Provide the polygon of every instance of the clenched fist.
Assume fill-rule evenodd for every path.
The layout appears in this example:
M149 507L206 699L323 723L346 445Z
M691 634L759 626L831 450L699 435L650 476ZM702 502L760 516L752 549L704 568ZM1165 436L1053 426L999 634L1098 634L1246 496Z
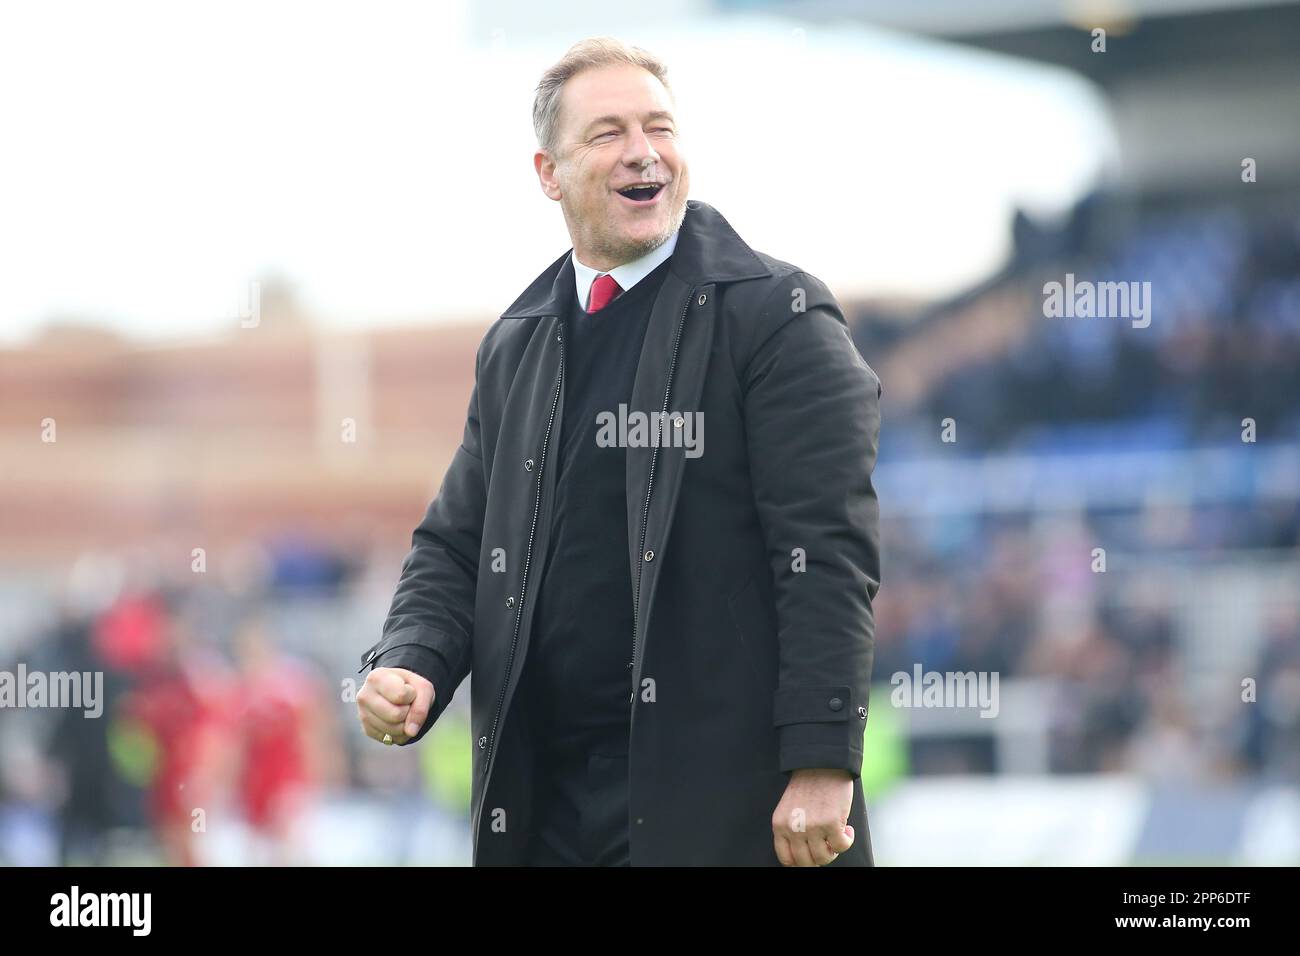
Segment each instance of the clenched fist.
M366 735L383 743L385 735L389 735L391 743L404 744L417 735L427 718L435 696L434 686L427 679L407 669L379 667L370 672L356 699L360 723Z
M783 866L823 866L833 861L852 846L855 836L853 827L847 824L853 797L853 783L848 771L832 769L800 769L794 771L771 821L776 855Z

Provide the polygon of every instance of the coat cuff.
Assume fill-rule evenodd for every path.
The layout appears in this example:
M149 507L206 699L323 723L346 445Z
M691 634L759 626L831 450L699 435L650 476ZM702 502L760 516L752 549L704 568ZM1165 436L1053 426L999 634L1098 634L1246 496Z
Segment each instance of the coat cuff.
M860 778L863 755L863 737L866 714L866 701L858 697L848 685L805 685L778 689L774 699L774 721L778 734L780 770L784 772L809 768L843 769L854 779Z
M452 690L450 683L451 669L442 653L417 640L410 630L389 636L369 649L363 656L362 672L367 668L386 667L406 669L430 681L435 692L430 711L419 732L400 747L420 741L440 716L450 701Z

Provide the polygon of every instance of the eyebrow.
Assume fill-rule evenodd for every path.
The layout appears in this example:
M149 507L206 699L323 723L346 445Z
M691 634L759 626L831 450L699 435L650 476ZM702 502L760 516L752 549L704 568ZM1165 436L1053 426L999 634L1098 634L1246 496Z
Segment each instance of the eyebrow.
M612 124L617 125L622 123L623 117L610 114L599 117L588 124L581 133L584 137L595 127L604 124ZM651 112L645 115L645 121L667 119L675 124L675 120L670 112L660 110Z

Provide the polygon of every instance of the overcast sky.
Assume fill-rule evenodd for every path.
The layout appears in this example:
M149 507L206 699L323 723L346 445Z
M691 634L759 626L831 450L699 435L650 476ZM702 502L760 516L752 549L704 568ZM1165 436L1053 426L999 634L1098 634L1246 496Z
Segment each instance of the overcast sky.
M558 205L541 195L532 166L531 97L539 73L580 37L610 31L665 58L678 99L693 196L715 205L753 246L819 275L840 295L943 295L980 279L1006 256L1010 215L1018 204L1042 215L1061 212L1113 162L1113 140L1101 103L1086 84L1058 70L848 25L805 26L766 17L656 16L657 29L632 28L633 20L554 7L550 32L498 26L458 4L280 5L237 1L199 9L175 3L44 3L0 12L0 341L19 341L52 316L98 322L142 337L174 339L231 327L251 281L278 274L294 284L309 311L333 327L491 317L503 311L534 276L570 246Z

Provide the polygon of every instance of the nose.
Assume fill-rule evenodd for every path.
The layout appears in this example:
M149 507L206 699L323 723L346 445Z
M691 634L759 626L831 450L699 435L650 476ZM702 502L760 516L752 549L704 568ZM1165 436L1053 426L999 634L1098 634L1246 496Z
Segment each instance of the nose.
M649 172L651 164L660 162L661 157L642 129L638 128L626 139L627 145L623 159L628 166L644 171Z

